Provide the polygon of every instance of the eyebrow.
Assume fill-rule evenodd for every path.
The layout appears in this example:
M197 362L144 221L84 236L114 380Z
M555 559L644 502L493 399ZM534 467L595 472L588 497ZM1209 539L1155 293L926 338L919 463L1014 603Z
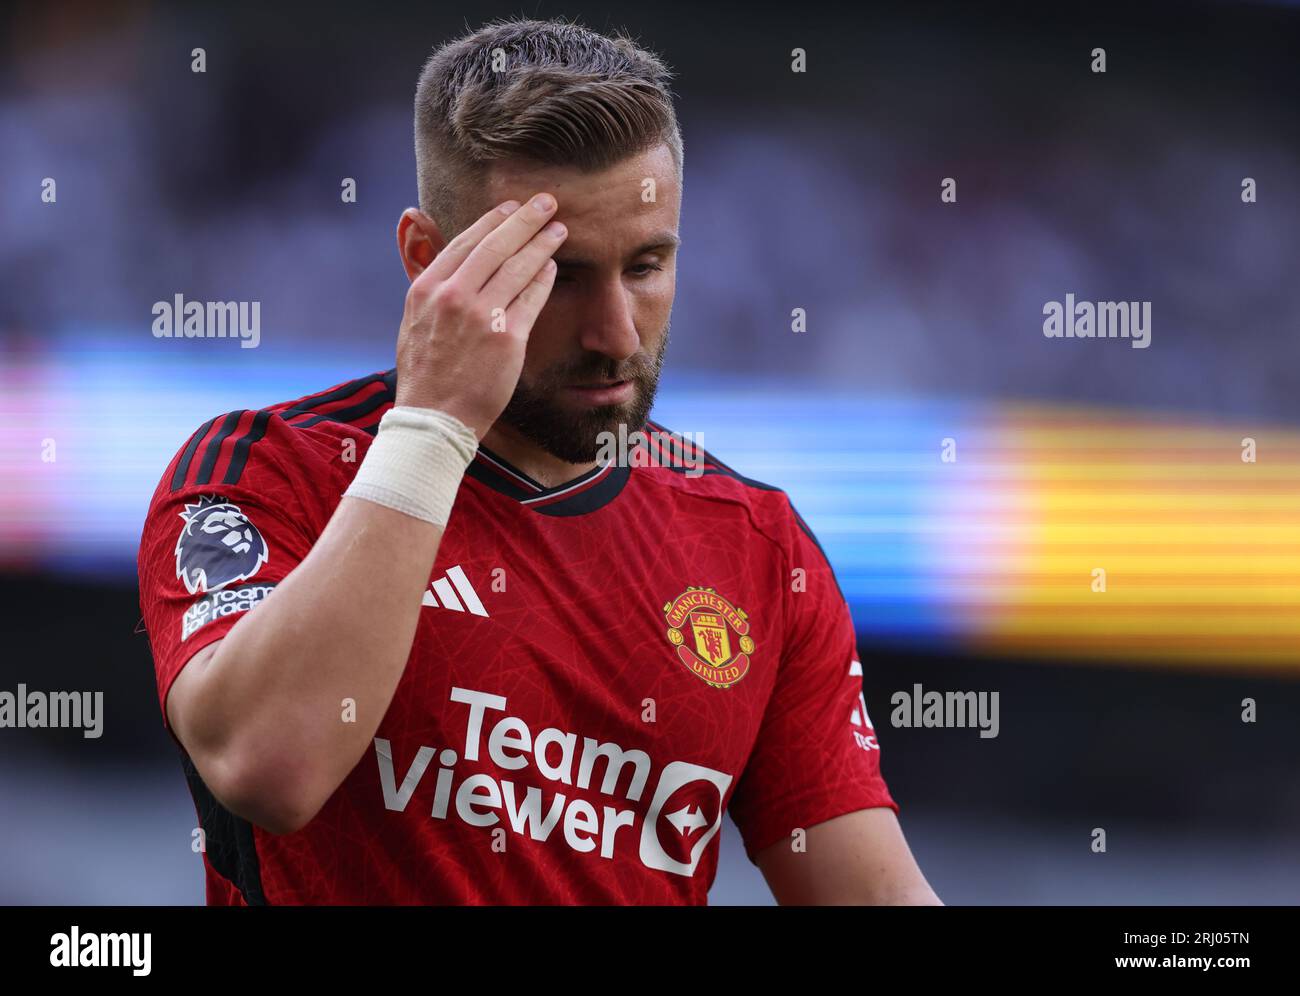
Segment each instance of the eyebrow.
M633 250L628 256L629 260L654 251L675 250L681 245L681 239L673 232L665 231L652 236L650 240ZM562 246L553 256L558 266L570 269L595 269L598 265L592 260L584 256L568 254Z

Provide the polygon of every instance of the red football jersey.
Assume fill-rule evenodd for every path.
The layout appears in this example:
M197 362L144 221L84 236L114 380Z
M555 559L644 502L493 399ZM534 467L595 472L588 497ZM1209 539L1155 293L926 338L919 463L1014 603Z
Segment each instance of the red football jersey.
M634 459L604 465L562 486L546 488L483 447L467 470L437 554L408 663L371 747L309 825L278 837L234 815L217 801L181 751L202 828L209 904L393 904L704 904L716 870L722 815L729 809L750 857L801 829L860 808L897 807L882 778L877 743L867 714L850 613L822 550L782 490L744 478L707 454L701 466L681 459L680 441L652 421ZM395 397L395 369L260 411L233 411L196 430L170 463L151 501L138 556L141 602L163 708L172 682L190 657L239 623L303 560L329 520Z

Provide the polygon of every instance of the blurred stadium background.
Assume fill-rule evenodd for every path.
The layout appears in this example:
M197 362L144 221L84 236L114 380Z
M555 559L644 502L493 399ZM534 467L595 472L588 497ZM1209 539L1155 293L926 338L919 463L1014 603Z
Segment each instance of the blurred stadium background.
M624 26L676 68L687 167L673 342L656 414L747 475L786 488L823 543L853 608L884 765L912 846L935 888L948 903L1296 903L1300 885L1300 312L1295 289L1300 249L1300 7L1285 3L1156 3L1109 6L910 4L854 13L815 3L763 7L661 4L193 6L148 3L14 4L0 22L0 581L6 633L0 687L105 691L105 734L0 729L0 903L201 903L202 866L189 848L194 811L161 720L137 604L134 555L148 498L171 453L208 416L299 396L390 365L405 284L392 241L398 213L415 199L410 104L419 67L433 45L497 15L570 16L600 30ZM261 301L262 344L152 338L151 304L175 296ZM1043 338L1042 305L1070 292L1080 299L1152 301L1152 344ZM889 696L918 682L928 690L999 691L1001 731L893 729ZM713 903L771 902L728 823ZM958 203L939 203L941 178L958 179ZM809 73L789 72L791 48L807 49ZM207 74L189 72L192 47L207 49ZM1107 854L1089 852L1093 827L1108 830ZM1089 590L1095 566L1108 568L1108 594ZM357 179L358 203L340 202L341 178ZM42 178L57 179L58 204L41 203ZM1107 49L1107 73L1088 71L1094 46ZM1259 203L1241 203L1242 178L1257 180ZM1244 697L1258 701L1258 723L1240 721ZM1257 440L1258 463L1241 461L1242 438ZM790 332L794 307L807 309L808 331ZM956 464L939 460L945 438L958 446ZM57 461L42 462L42 440L57 441Z

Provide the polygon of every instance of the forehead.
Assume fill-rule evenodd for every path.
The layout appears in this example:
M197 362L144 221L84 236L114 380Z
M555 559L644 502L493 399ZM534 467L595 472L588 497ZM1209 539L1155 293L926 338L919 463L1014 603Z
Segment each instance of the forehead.
M542 190L554 194L559 205L555 216L571 230L566 245L633 239L653 230L677 231L681 197L677 173L670 148L665 144L627 158L603 171L584 173L572 167L507 162L494 164L487 175L485 210L511 197L522 202ZM648 200L649 181L653 181L654 200Z

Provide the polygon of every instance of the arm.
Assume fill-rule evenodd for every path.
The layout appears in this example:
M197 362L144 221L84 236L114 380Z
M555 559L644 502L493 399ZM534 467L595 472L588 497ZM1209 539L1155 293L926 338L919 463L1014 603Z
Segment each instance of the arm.
M909 849L893 810L884 807L853 811L806 829L806 851L793 851L789 839L772 845L756 855L756 861L778 903L785 905L943 905L925 879Z
M443 531L436 525L365 500L346 496L306 558L278 585L274 595L239 621L224 638L198 652L176 678L165 704L170 725L214 795L230 810L274 832L290 832L307 823L365 752L401 678L414 636L422 596ZM344 698L355 699L357 723L340 722Z
M363 756L388 708L410 654L424 591L443 535L442 526L360 497L345 496L305 558L280 582L275 593L187 663L171 686L165 709L173 730L212 793L231 811L276 833L293 832L311 820ZM552 288L555 268L551 257L566 233L543 228L556 207L553 197L547 207L509 205L491 210L439 252L428 218L405 215L398 238L411 283L397 345L397 406L438 409L462 421L480 440L506 405L518 381L529 333ZM356 723L340 721L345 698L356 700ZM496 308L505 308L505 326L500 331Z

